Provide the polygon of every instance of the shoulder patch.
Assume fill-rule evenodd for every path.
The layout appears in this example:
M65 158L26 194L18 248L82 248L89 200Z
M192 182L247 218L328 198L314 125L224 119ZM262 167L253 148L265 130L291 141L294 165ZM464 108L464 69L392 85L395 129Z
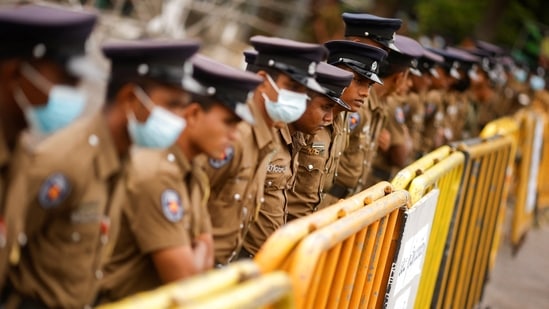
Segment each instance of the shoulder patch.
M168 189L163 192L161 196L161 200L162 210L164 215L168 221L172 222L176 222L180 221L184 214L184 211L181 199L178 193L172 189Z
M433 103L427 103L425 111L426 116L430 117L434 113L436 109L436 105Z
M353 112L355 113L350 113L348 116L348 122L350 131L352 131L359 125L360 121L360 114L357 112Z
M405 122L405 116L403 111L401 107L397 107L395 110L395 118L397 122L397 123L402 124L406 123Z
M56 173L47 177L47 178L42 184L40 188L38 197L39 203L43 208L47 209L55 207L61 204L68 196L70 192L71 188L70 184L67 178L64 174L60 173Z
M208 160L210 165L214 168L220 168L227 164L229 162L230 162L234 155L234 148L231 146L225 150L224 157L221 159L215 159L211 158Z

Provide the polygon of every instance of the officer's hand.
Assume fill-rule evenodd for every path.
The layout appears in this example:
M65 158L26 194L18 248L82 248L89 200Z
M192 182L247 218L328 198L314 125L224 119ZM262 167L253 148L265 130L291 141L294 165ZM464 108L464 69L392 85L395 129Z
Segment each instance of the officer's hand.
M194 256L193 257L193 261L195 266L198 270L202 270L206 269L207 259L208 249L206 243L202 241L199 240L195 242L193 249Z
M389 147L390 149L391 139L391 135L389 131L384 128L383 128L380 133L378 139L378 146L381 151L384 152L388 151Z

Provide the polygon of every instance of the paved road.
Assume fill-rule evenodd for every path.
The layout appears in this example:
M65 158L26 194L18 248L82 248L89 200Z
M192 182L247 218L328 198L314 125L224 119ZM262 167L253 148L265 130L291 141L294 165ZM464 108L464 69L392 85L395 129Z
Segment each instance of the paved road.
M528 234L520 251L513 257L510 246L508 242L504 242L500 247L499 253L496 260L496 264L486 288L481 308L500 309L540 309L549 308L549 223L544 223L541 227L532 229Z

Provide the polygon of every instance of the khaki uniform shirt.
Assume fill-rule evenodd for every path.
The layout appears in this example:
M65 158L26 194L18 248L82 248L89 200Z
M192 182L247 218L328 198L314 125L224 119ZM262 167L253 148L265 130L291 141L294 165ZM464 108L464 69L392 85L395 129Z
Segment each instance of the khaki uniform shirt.
M292 152L296 162L296 167L293 188L287 192L288 200L288 221L310 214L317 210L323 191L326 174L328 170L327 162L329 154L331 139L331 126L322 128L316 135L306 135L298 131L297 135L304 141L304 145L298 145L299 150L295 149Z
M368 101L355 113L348 113L347 117L349 126L349 142L340 160L334 185L330 191L331 198L326 202L330 204L337 202L340 198L344 198L351 194L361 191L366 188L366 178L370 171L373 159L376 153L378 136L382 129L385 118L384 108L380 103L374 91L371 89Z
M25 222L26 244L22 249L19 264L10 273L10 280L16 293L21 297L28 297L41 302L48 307L65 308L81 308L94 302L100 279L103 277L102 265L112 246L111 238L116 234L119 206L114 199L110 199L118 175L121 169L121 162L117 153L105 120L102 115L98 115L81 120L41 142L36 148L29 164L27 184L27 191L19 194L28 194L27 213Z
M406 123L413 145L413 150L410 159L412 161L414 160L422 154L422 148L424 129L424 122L425 108L424 104L425 100L426 92L421 93L411 92L406 96L406 101L403 108L405 115Z
M216 264L226 264L233 260L240 251L249 226L255 219L264 201L263 191L267 170L267 166L276 150L276 146L273 139L274 130L267 125L254 104L250 103L250 107L257 122L252 126L244 122L240 123L238 128L241 138L228 152L224 160L203 159L201 163L209 177L211 185L211 193L208 203L208 210L211 217L213 230Z
M198 165L189 162L176 144L165 150L137 149L133 152L125 174L125 190L127 198L123 205L120 231L113 254L105 268L105 278L102 283L101 301L113 301L143 291L150 290L163 284L152 261L151 253L167 248L183 246L192 246L195 238L203 233L211 233L211 225L206 205L209 192L209 183L206 176Z
M15 265L19 262L20 256L20 246L26 245L26 236L23 230L24 222L26 215L26 211L28 191L26 185L27 177L27 173L32 155L34 141L31 138L28 132L22 132L13 151L10 163L6 168L6 176L10 183L6 183L3 213L3 218L5 225L3 229L5 233L5 242L0 253L0 270L1 278L5 278L10 265ZM0 281L0 287L2 287L4 282Z
M328 193L333 187L336 178L340 160L348 144L349 138L349 123L345 117L346 113L340 112L334 119L333 125L328 127L331 133L331 142L329 155L326 164L326 172L323 191L321 193L321 201L317 208L318 209L322 209L333 204L338 199Z
M277 143L277 151L273 156L267 167L267 171L264 186L264 203L259 210L257 219L250 227L244 241L243 248L252 255L255 255L262 245L273 232L285 223L287 211L287 190L291 189L293 172L292 165L292 139L288 127L286 126L278 130L275 136L275 143Z
M4 134L0 128L0 289L2 289L6 274L8 262L7 262L9 251L5 248L9 248L8 241L7 226L5 217L5 192L7 188L7 181L9 178L9 173L10 153L4 139Z
M437 148L443 144L444 140L443 131L444 133L444 115L443 96L443 92L437 89L428 91L426 96L424 122L424 135L422 152L427 153Z
M402 106L404 99L403 97L395 95L391 95L387 97L385 105L387 106L387 119L385 128L388 130L391 135L390 147L398 146L406 144L411 148L411 139L407 128L405 124L405 115ZM393 175L399 168L393 165L389 157L390 153L389 152L383 153L379 150L374 160L372 171L368 176L367 187L369 187L381 181L390 181Z

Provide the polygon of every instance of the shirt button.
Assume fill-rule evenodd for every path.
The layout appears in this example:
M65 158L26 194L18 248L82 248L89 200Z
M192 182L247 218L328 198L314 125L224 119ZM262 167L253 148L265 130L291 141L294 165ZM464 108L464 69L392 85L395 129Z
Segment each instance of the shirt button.
M167 159L169 162L173 162L175 161L175 157L174 154L170 153L167 155Z
M261 202L259 203L264 203L265 200L264 197L261 197L259 201Z
M311 164L310 163L307 167L307 168L310 172L312 170L314 166Z
M103 272L100 270L96 270L95 275L96 279L100 280L101 279L103 278Z
M241 199L241 195L237 193L235 194L234 195L234 200L239 201Z
M338 156L341 156L342 154L342 152L340 150L338 153Z
M247 207L243 207L242 210L242 215L245 219L246 215L247 217L248 211Z
M17 239L18 242L20 246L25 246L27 243L27 237L25 233L19 233Z
M267 186L272 186L272 181L268 181L267 184Z
M240 223L240 227L239 225L240 229L242 229L244 228L244 224L242 223Z
M71 240L72 238L73 242L79 242L81 239L81 237L79 233L77 232L73 232L71 235Z
M99 137L98 139L97 135L93 134L88 137L88 141L89 145L94 146L94 147L98 145L99 143Z

